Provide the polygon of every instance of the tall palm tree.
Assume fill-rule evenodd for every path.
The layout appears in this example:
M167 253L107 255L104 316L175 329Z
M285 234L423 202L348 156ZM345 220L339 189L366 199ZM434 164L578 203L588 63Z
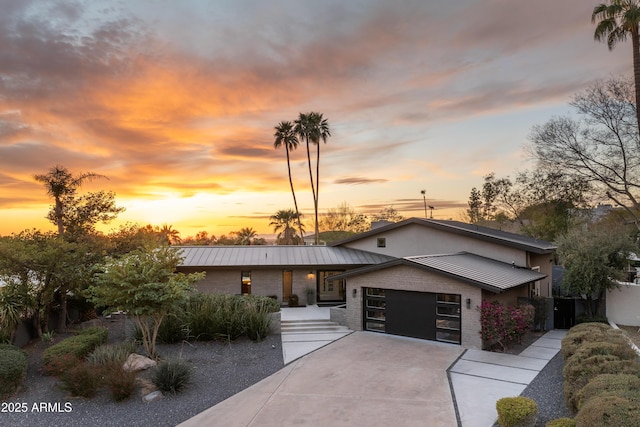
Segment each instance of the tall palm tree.
M105 176L90 172L74 176L67 168L57 165L50 169L48 173L35 175L34 179L44 185L49 196L54 197L55 206L53 210L53 217L57 226L59 236L64 235L64 199L70 197L74 196L77 190L85 181L89 181L98 178L108 178Z
M639 129L640 127L640 2L637 0L608 0L608 2L597 5L593 10L592 17L592 23L597 23L594 35L596 41L606 41L609 49L612 50L618 42L625 42L629 36L632 42L636 109L636 117Z
M277 238L277 244L282 245L293 245L300 244L303 240L303 234L297 235L294 226L291 224L299 223L300 217L301 215L295 212L291 209L285 210L278 210L275 214L270 217L271 221L269 225L274 227L274 232L278 233Z
M257 237L257 231L250 227L246 227L241 229L237 232L237 238L238 244L243 245L250 245L253 238Z
M281 121L275 128L274 139L274 148L278 149L281 145L285 147L289 180L294 202L295 210L298 220L298 227L301 235L303 233L297 201L292 180L292 177L290 165L290 151L295 150L300 144L295 132L294 125L289 121Z
M298 118L295 122L295 132L300 138L305 140L306 144L311 187L314 201L315 223L315 244L319 244L318 212L319 174L320 152L320 139L325 143L330 135L331 137L328 121L323 118L323 114L315 112L305 113L307 114L300 113ZM317 148L316 167L316 182L314 188L314 183L311 165L310 150L310 143L315 144Z

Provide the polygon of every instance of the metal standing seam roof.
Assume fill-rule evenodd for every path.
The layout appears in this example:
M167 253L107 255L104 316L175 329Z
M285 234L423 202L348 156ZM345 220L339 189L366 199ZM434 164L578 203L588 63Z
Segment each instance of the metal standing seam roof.
M179 248L184 259L180 266L185 267L251 267L268 266L272 267L281 266L356 266L380 264L395 259L389 256L350 248L322 246L184 246Z
M349 277L398 265L406 265L438 272L451 277L457 278L490 291L497 293L545 278L547 275L527 268L515 266L502 262L466 252L451 254L415 256L394 259L382 264L367 266L352 270L336 275L335 278Z
M496 242L506 246L510 246L526 250L535 253L551 253L557 249L556 245L550 242L533 238L526 236L476 225L450 220L443 220L416 218L410 218L397 223L393 223L377 228L331 243L332 246L338 246L367 237L382 233L411 224L416 224L449 232L469 236L482 240Z
M488 289L502 291L545 278L548 275L523 267L519 267L473 254L464 252L450 255L424 256L405 257L407 261L425 266L475 283L479 285L485 285Z

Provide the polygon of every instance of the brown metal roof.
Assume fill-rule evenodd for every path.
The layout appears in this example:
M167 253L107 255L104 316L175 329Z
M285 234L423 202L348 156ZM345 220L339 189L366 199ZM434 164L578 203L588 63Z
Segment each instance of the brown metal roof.
M281 266L358 266L379 264L394 259L393 257L349 248L324 246L186 246L179 247L184 258L181 266L186 267L251 267L268 266L272 267Z

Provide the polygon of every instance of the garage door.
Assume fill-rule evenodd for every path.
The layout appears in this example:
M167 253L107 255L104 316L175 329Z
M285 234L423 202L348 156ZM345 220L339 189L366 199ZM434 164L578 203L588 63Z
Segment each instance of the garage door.
M365 330L424 339L461 344L461 329L460 314L461 296L457 294L450 294L404 291L376 288L364 288L363 326Z

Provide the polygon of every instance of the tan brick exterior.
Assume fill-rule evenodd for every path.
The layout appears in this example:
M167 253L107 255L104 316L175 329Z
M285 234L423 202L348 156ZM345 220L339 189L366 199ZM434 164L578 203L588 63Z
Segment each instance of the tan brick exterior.
M242 271L251 271L251 293L255 295L260 295L265 296L276 295L279 301L282 301L283 291L283 273L285 269L253 269L249 268L245 269L188 269L183 267L179 270L186 273L205 270L206 274L204 279L196 283L196 287L199 291L207 293L241 294L241 277ZM292 292L298 295L301 303L306 303L306 289L309 287L316 289L316 274L315 270L307 268L305 269L292 270ZM314 273L311 278L309 275L310 271Z
M388 289L440 293L461 294L461 303L462 345L467 348L482 348L482 341L479 333L480 329L480 313L476 308L481 302L482 292L480 288L465 283L446 276L407 266L397 266L347 278L347 325L354 330L362 330L363 287L370 287ZM471 299L471 308L466 309L466 299ZM356 298L353 297L353 288L357 289Z

